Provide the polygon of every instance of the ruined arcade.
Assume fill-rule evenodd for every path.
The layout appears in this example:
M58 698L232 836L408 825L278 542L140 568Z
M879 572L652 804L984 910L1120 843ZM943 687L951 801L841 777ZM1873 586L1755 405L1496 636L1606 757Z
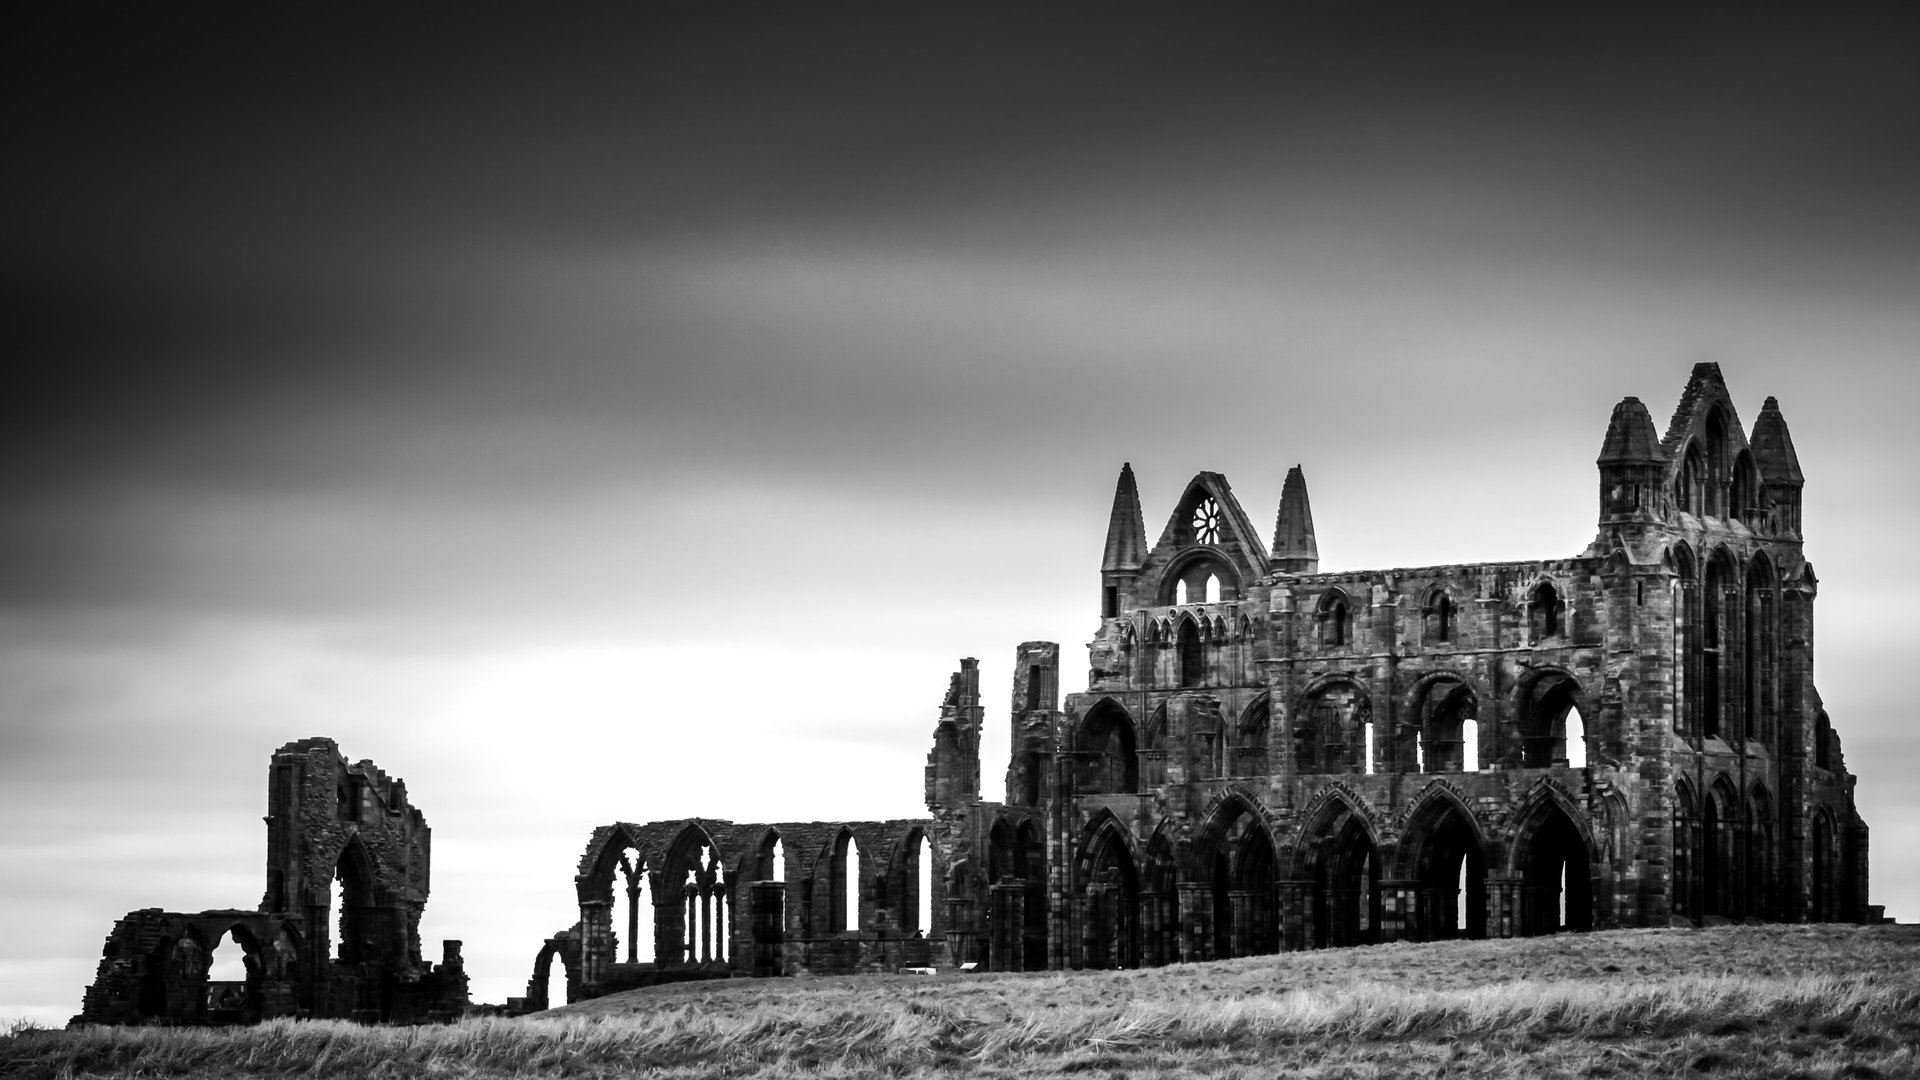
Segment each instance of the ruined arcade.
M266 891L257 908L178 913L153 908L131 912L115 924L106 941L95 981L86 991L76 1023L129 1024L209 1024L249 1023L281 1016L350 1019L363 1022L404 1022L457 1019L469 1002L460 941L445 941L439 966L422 960L418 928L429 890L430 831L420 810L409 802L404 781L389 776L368 760L350 764L330 738L311 738L287 744L273 754L268 774ZM244 979L211 980L210 961L228 935L244 955Z
M1003 970L1125 967L1362 943L1731 921L1862 921L1876 914L1866 905L1867 835L1839 743L1812 682L1815 576L1802 551L1801 473L1785 418L1773 397L1744 429L1716 364L1696 365L1663 436L1638 398L1617 404L1599 442L1596 538L1583 553L1554 560L1321 573L1304 473L1288 472L1269 546L1219 473L1194 476L1150 546L1131 467L1120 474L1099 573L1098 618L1085 690L1065 691L1057 644L1029 641L1016 655L1005 803L981 800L981 702L976 662L965 660L947 690L926 766L927 820L748 824L694 819L595 829L575 879L580 921L542 946L523 1008L545 1008L549 965L564 964L570 1001L667 978L893 970L926 964ZM922 904L922 864L929 862L935 897Z

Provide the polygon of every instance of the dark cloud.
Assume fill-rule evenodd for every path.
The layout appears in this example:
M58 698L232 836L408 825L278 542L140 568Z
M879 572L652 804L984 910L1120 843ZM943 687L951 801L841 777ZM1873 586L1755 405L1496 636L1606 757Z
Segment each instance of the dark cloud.
M1017 640L1083 641L1107 499L1120 460L1137 467L1152 528L1195 470L1224 470L1264 529L1288 464L1305 463L1327 566L1351 568L1571 554L1591 539L1591 463L1613 401L1637 394L1663 419L1693 360L1720 360L1749 423L1765 394L1780 396L1808 474L1809 549L1824 575L1822 646L1857 651L1890 624L1873 580L1912 528L1910 399L1920 273L1920 40L1909 17L1692 9L1628 15L1471 4L1422 8L919 11L652 5L619 11L40 5L2 45L0 120L9 150L0 303L9 338L0 448L0 811L20 821L63 799L89 808L16 837L9 863L63 882L76 853L146 843L120 817L178 836L258 815L258 769L272 745L322 731L408 777L444 839L433 915L469 941L485 997L509 993L529 942L569 921L571 847L593 822L624 816L912 813L923 735L955 655L979 655L998 681ZM133 905L249 903L222 878L258 865L252 850L171 853L187 871L159 893L72 876L66 969L12 995L50 1001L82 983L107 920ZM1875 814L1904 814L1890 763L1907 754L1871 665L1824 654L1821 683ZM779 686L786 707L728 704L729 739L778 748L729 791L698 737L717 722L698 682ZM871 753L873 787L792 793L778 779L814 742ZM551 894L515 887L511 913L487 908L493 865L553 865ZM817 672L850 669L885 681L858 711L825 700ZM1879 861L1875 887L1909 918L1914 875ZM689 762L685 783L629 783L656 759ZM565 748L592 745L607 784L583 784ZM510 772L539 793L531 810L488 785Z

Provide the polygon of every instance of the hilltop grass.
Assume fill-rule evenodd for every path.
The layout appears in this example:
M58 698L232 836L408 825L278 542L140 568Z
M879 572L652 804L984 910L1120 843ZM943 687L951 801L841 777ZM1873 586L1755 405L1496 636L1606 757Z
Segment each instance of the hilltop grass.
M1379 946L1123 972L754 980L683 984L626 993L518 1020L473 1020L439 1028L361 1028L338 1022L275 1022L245 1029L98 1029L20 1032L0 1039L0 1075L50 1077L159 1075L213 1077L347 1076L484 1078L553 1075L576 1077L1012 1077L1086 1074L1095 1077L1607 1077L1686 1076L1838 1078L1920 1076L1920 929L1822 926L1614 932L1531 940Z

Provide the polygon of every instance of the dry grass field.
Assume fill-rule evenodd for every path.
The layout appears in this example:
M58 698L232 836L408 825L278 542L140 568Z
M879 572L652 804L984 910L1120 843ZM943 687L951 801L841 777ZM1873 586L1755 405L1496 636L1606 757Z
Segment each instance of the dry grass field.
M276 1022L246 1029L23 1030L0 1038L0 1076L134 1076L613 1077L1017 1077L1071 1074L1095 1077L1920 1077L1920 928L1820 926L1610 932L1528 940L1379 946L1117 972L732 980L635 991L518 1020L473 1020L441 1028L359 1028L334 1022Z

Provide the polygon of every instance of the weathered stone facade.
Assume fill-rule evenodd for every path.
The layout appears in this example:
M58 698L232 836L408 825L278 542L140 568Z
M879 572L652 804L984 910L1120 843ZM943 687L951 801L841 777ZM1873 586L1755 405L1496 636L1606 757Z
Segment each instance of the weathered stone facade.
M344 1018L367 1022L442 1020L457 1017L469 1002L459 941L445 941L440 965L427 964L421 955L417 928L429 889L430 831L421 812L408 802L405 784L366 761L350 765L330 739L313 738L287 744L274 753L269 771L266 892L257 911L218 910L189 914L143 908L118 921L108 937L95 980L74 1023L240 1024L280 1016ZM245 980L209 981L209 958L229 932L245 954ZM333 910L333 883L340 883L341 910Z
M920 963L1025 969L1131 966L1387 940L1526 935L1594 928L1740 920L1866 920L1867 836L1839 746L1812 682L1814 573L1802 554L1801 473L1783 416L1771 397L1746 436L1716 364L1697 365L1663 438L1637 398L1615 407L1599 457L1599 535L1579 556L1543 561L1322 574L1303 474L1288 473L1270 552L1220 474L1196 475L1150 548L1130 466L1120 473L1101 572L1101 616L1086 690L1062 695L1058 645L1030 641L1016 655L1006 802L980 799L981 698L973 659L952 677L926 770L927 821L755 825L686 821L598 829L580 865L580 924L541 951L567 962L571 1001L653 977L879 970ZM617 957L615 870L629 883L626 940L651 932L655 963ZM908 890L925 836L942 894L923 928ZM849 836L877 863L850 886L837 858ZM704 904L719 949L686 931L686 915ZM765 852L784 841L787 873L777 877ZM640 911L636 874L651 880L652 912ZM841 919L846 903L859 904L858 931Z

